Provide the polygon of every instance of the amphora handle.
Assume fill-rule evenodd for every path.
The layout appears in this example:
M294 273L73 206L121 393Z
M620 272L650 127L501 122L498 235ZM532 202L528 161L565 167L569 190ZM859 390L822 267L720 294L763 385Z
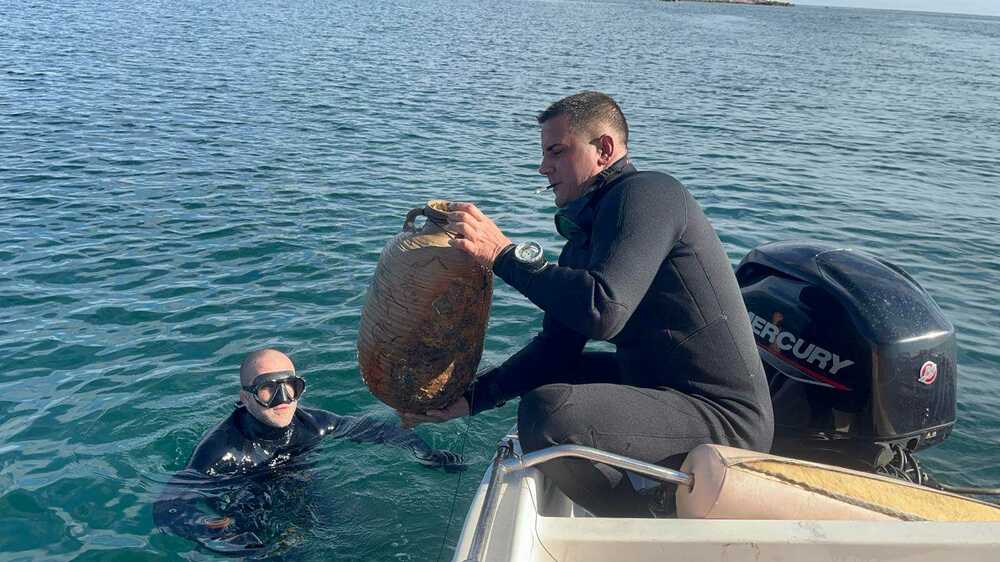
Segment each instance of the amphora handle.
M443 226L447 223L447 212L441 209L447 209L448 202L443 200L431 200L424 207L411 209L406 216L402 230L406 232L415 232L416 228L414 222L418 216L422 216L426 217L428 222L434 224L443 230Z
M424 215L424 208L415 208L408 212L406 216L402 230L406 232L415 232L415 227L414 222L417 217Z

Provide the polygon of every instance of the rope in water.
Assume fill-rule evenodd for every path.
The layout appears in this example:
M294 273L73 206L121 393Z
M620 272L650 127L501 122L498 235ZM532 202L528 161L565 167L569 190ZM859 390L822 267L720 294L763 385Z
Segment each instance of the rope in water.
M445 531L442 537L441 542L437 556L434 561L439 562L447 540L453 520L454 515L463 475L465 471L459 471L458 476L452 498L449 516ZM461 444L459 452L464 462L465 458L465 450L468 439L469 432L472 422L471 414L466 420L464 433L461 439Z

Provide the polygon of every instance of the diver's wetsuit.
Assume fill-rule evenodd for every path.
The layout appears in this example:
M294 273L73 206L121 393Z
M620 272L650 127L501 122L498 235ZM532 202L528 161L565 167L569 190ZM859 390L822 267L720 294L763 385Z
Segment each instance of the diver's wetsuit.
M557 263L535 272L518 264L509 251L498 258L493 267L495 273L545 311L542 331L524 348L499 367L480 377L468 394L474 414L516 396L523 396L517 413L521 445L526 452L565 442L589 446L659 464L677 465L688 451L702 443L716 443L763 451L770 449L773 433L773 414L765 377L733 270L717 235L693 197L675 178L658 172L639 172L623 157L594 191L563 209L579 228L570 235ZM546 463L542 468L571 498L600 515L630 514L633 500L621 501L630 489L619 472L586 462L569 460ZM611 341L616 347L616 353L582 353L588 339ZM624 492L611 493L610 489L620 486Z
M154 521L158 527L199 542L210 549L233 553L262 546L256 536L231 525L223 529L212 529L208 522L219 517L201 510L202 494L183 477L193 471L212 477L248 474L259 469L274 468L315 447L324 437L347 438L355 442L386 443L410 449L415 458L423 464L461 471L461 457L450 452L432 449L414 432L391 423L368 417L341 416L321 409L298 407L290 424L283 429L267 425L254 418L242 404L238 403L233 413L204 436L193 453L185 469L170 483L154 506Z

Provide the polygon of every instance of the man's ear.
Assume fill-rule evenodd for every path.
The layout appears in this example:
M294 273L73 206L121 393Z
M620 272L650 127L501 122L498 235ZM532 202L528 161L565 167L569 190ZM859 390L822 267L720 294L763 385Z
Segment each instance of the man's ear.
M598 165L605 166L611 163L611 159L615 150L615 140L611 135L606 134L599 136L599 147L598 145L599 154Z

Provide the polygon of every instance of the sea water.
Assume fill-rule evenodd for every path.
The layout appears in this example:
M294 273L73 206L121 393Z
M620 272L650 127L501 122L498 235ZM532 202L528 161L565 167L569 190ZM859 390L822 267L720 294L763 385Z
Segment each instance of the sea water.
M552 260L559 251L551 192L540 193L538 112L562 96L586 89L603 90L618 99L631 124L631 155L639 168L672 173L690 189L716 227L734 264L752 247L775 240L809 238L868 251L901 265L926 288L957 328L960 366L958 424L948 442L919 456L939 479L962 485L1000 485L1000 257L1000 22L998 18L805 7L786 8L661 2L403 0L319 2L42 2L15 0L0 8L0 436L0 560L95 560L211 559L216 556L153 528L151 503L204 433L233 409L240 358L251 349L272 345L288 352L310 384L305 403L347 414L393 416L369 394L358 376L354 344L365 291L384 242L400 230L406 212L432 198L474 201L515 240L539 240ZM472 467L462 476L422 468L398 448L326 442L295 481L279 485L264 516L272 544L267 556L300 560L432 560L449 557L467 506L496 441L514 422L516 407L512 405L473 418L418 430L430 443L463 452ZM498 281L483 364L497 364L527 342L539 326L540 312L511 288Z

